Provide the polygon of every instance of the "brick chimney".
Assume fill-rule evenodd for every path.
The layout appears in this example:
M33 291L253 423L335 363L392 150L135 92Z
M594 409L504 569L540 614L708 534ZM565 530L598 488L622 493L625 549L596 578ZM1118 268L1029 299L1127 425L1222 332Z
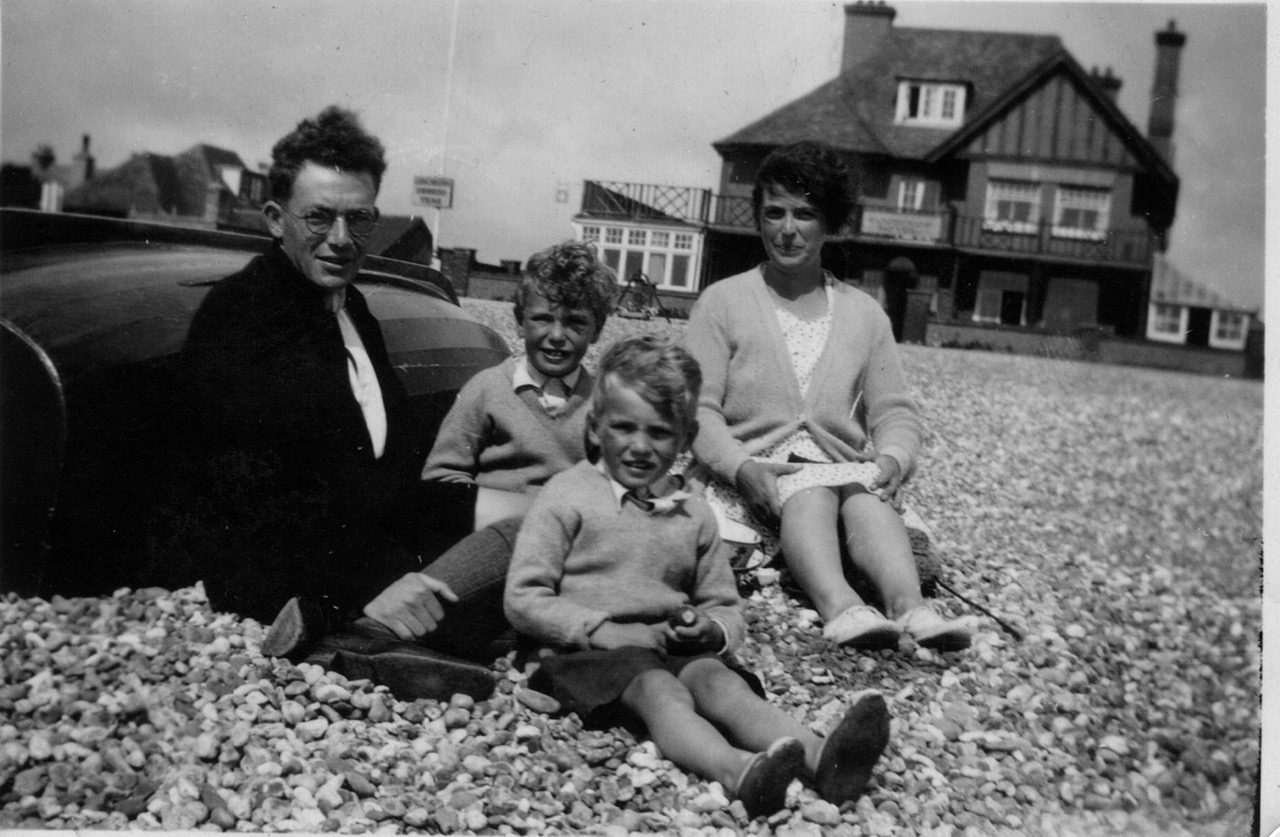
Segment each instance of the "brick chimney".
M1175 21L1171 19L1166 30L1155 33L1156 51L1155 72L1151 94L1151 102L1148 126L1148 139L1166 161L1172 164L1173 152L1172 139L1181 51L1186 41L1186 34L1176 30Z
M450 282L458 296L467 296L469 291L469 281L474 262L476 250L472 248L455 248L449 249L441 248L440 252L441 262L441 271Z
M95 160L90 151L91 136L85 133L82 137L82 150L74 156L73 178L75 182L67 185L75 186L90 180L95 176Z
M859 64L877 49L889 34L897 11L885 4L884 0L859 0L859 2L844 5L846 19L840 72L843 74Z
M1105 71L1105 76L1099 72L1096 66L1091 69L1091 75L1092 79L1102 91L1113 103L1117 102L1119 92L1122 86L1122 79L1113 75L1112 69L1109 65Z

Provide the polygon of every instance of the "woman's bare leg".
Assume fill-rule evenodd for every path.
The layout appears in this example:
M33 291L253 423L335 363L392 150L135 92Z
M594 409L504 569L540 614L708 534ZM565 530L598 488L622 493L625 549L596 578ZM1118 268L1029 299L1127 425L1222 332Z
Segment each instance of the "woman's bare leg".
M849 584L844 572L838 524L838 495L834 489L816 486L797 493L789 499L783 509L780 531L780 542L788 568L814 605L824 622L828 622L849 608L864 603Z
M892 619L898 618L908 610L923 603L920 581L906 528L901 517L890 504L869 493L854 493L844 499L840 511L845 526L847 551L854 567L866 574L883 599L886 615Z

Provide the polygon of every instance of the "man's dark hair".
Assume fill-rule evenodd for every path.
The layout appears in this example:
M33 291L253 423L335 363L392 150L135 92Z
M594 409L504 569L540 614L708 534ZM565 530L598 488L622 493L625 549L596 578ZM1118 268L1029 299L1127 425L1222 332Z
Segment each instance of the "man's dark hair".
M384 147L378 139L365 131L354 112L333 105L328 107L313 119L305 119L298 123L295 129L277 142L272 151L272 164L268 174L272 199L282 203L290 199L295 178L307 162L343 171L369 174L373 177L375 189L379 188L386 165Z
M821 215L824 229L828 233L834 233L844 225L854 207L855 195L848 167L841 155L831 146L813 140L805 140L774 149L765 159L757 175L752 194L753 216L759 225L759 215L765 190L770 187L779 188L807 200Z

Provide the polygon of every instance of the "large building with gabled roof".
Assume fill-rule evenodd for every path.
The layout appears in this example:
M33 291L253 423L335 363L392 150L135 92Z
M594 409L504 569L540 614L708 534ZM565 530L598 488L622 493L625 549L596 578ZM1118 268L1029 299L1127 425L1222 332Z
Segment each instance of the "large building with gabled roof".
M1115 103L1122 82L1110 72L1086 71L1054 35L894 27L895 10L881 1L846 4L841 69L834 79L713 143L723 162L717 192L689 189L681 202L692 213L679 218L700 225L702 257L698 288L746 269L765 259L750 208L750 190L761 162L774 147L802 139L821 139L844 153L857 180L858 205L824 253L824 264L839 277L879 295L900 332L907 306L926 304L933 320L1064 333L1085 329L1141 339L1146 332L1154 255L1163 251L1176 210L1179 181L1172 164L1173 113L1184 34L1173 25L1155 34L1155 79L1147 131L1140 131ZM624 218L601 212L584 189L583 211L573 220L585 238L624 235L619 258L644 268L645 220L640 212ZM610 184L639 198L654 187L637 184Z

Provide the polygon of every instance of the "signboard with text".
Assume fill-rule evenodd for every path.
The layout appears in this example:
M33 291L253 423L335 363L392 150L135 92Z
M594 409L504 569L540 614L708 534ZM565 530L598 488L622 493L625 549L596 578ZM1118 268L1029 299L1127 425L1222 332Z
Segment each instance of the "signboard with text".
M938 241L942 233L942 219L940 215L898 213L898 212L867 209L863 212L861 230L863 234L882 236L901 240Z
M451 208L453 199L454 182L452 178L414 176L414 205L441 208Z

